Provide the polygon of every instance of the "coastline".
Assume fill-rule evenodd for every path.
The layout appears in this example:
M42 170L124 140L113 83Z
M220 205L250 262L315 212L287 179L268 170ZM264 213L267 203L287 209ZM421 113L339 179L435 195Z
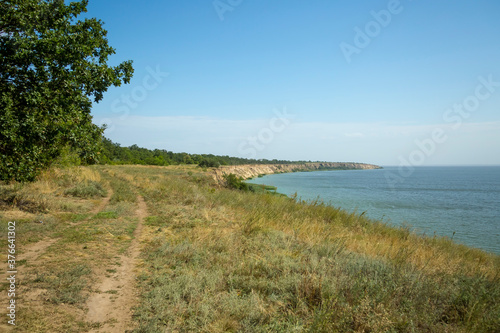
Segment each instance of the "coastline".
M16 244L23 244L23 275L42 277L36 281L28 281L23 310L36 320L21 320L18 327L23 331L36 331L40 326L54 332L67 331L67 317L81 324L81 331L95 327L97 322L87 315L100 311L113 320L133 323L141 331L164 331L167 324L174 330L186 330L186 311L193 314L188 328L192 331L223 331L217 328L233 327L237 330L291 331L300 320L304 331L350 331L355 320L382 317L383 323L371 322L371 331L387 331L395 327L417 332L421 326L433 331L487 331L500 326L499 255L458 244L448 238L417 235L407 228L397 228L365 215L326 205L295 200L276 195L231 189L214 184L212 169L205 170L193 165L173 166L104 165L51 169L34 183L0 185L0 220L4 225L16 220ZM128 297L133 294L138 296L108 316L105 306L116 297ZM116 278L139 282L101 287ZM102 303L88 302L89 296L104 296ZM346 172L358 178L377 172ZM227 317L246 326L227 326ZM466 316L456 317L456 304ZM143 245L139 250L131 239L139 240ZM6 236L0 243L5 249L9 243ZM282 323L278 329L265 323ZM97 286L94 282L101 278L105 281ZM122 269L134 263L135 269ZM122 256L124 251L133 255Z
M223 166L213 170L213 178L219 183L223 183L225 175L233 174L244 179L251 179L263 175L282 173L302 172L306 171L339 170L360 170L383 169L380 166L371 164L346 162L310 162L312 163L288 164L267 164L245 165Z
M498 241L498 218L499 214L498 197L494 197L498 191L499 169L493 169L462 167L421 167L416 169L412 177L407 178L404 183L391 189L385 175L398 172L397 167L387 167L383 170L375 170L368 172L347 172L343 173L331 172L321 172L273 175L246 181L250 184L264 184L277 187L277 192L290 196L296 193L298 198L305 201L316 200L353 212L366 212L365 216L378 220L384 220L394 226L406 226L420 235L436 235L453 239L457 242L486 251L500 254L500 247Z

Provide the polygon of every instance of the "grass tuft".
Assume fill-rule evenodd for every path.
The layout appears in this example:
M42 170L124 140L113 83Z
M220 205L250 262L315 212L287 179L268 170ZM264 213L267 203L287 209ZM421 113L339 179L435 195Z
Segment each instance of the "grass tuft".
M102 184L95 181L84 181L71 188L66 190L64 194L76 197L83 198L105 197L107 195L107 191L103 188Z
M85 301L85 297L81 292L87 285L88 280L83 278L91 273L91 269L86 265L80 264L69 268L63 269L54 274L44 273L37 275L34 281L41 288L47 289L48 297L51 302L55 304L59 304L63 303L68 304L77 304Z

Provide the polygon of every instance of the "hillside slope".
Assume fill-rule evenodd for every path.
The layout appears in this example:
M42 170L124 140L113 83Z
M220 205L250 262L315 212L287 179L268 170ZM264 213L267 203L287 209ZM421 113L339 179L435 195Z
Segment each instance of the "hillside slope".
M0 224L5 236L9 220L16 222L17 289L16 294L16 332L23 332L211 332L500 332L500 256L456 244L449 239L418 236L403 228L394 228L361 215L315 202L309 203L269 193L256 193L225 189L215 182L211 172L192 166L149 167L141 166L100 166L49 170L33 184L0 184ZM2 304L0 330L7 331L7 297ZM7 262L8 237L1 237L1 261ZM0 291L6 295L9 288L4 272Z

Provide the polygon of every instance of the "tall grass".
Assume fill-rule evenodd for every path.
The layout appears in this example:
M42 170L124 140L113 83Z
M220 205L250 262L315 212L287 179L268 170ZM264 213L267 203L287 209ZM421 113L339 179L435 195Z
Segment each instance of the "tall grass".
M22 269L27 273L26 287L41 291L34 301L22 299L19 315L24 321L20 330L49 332L62 331L88 331L93 324L84 322L84 302L103 273L116 271L117 257L127 249L137 223L134 213L137 207L136 198L139 193L145 198L149 212L144 224L142 262L138 270L139 304L134 308L135 332L448 332L500 332L500 257L454 243L449 239L416 235L407 228L398 228L316 201L307 202L264 192L256 193L221 188L199 168L189 167L100 166L91 168L82 167L51 170L41 176L38 182L31 184L2 184L0 190L2 224L20 211L28 215L18 223L18 244L27 244L48 236L55 236L58 240L36 260ZM102 191L67 191L87 184L93 184L112 193L110 203L100 212L93 211L102 200ZM31 201L32 212L25 211L19 200Z
M254 332L413 332L419 331L442 332L494 332L500 328L499 257L456 244L447 239L422 237L412 233L406 228L397 228L318 202L306 202L279 196L215 188L209 178L174 175L160 169L146 173L141 169L128 168L123 170L133 177L133 182L144 195L152 216L147 223L155 231L144 255L145 271L141 277L142 301L135 314L140 325L136 332L225 332L229 331Z
M69 189L65 190L65 194L73 196L83 198L104 197L108 194L106 190L99 182L91 181L86 181L80 183Z

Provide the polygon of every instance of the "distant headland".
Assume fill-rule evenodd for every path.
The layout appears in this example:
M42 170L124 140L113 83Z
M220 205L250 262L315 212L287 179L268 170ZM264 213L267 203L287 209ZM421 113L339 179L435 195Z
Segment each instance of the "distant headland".
M233 174L244 179L248 179L258 177L259 175L263 175L279 173L285 173L307 171L336 170L358 170L381 169L382 167L372 164L345 162L312 162L310 163L271 164L251 164L243 165L221 166L218 168L214 169L214 177L218 182L222 182L224 178L224 175Z

